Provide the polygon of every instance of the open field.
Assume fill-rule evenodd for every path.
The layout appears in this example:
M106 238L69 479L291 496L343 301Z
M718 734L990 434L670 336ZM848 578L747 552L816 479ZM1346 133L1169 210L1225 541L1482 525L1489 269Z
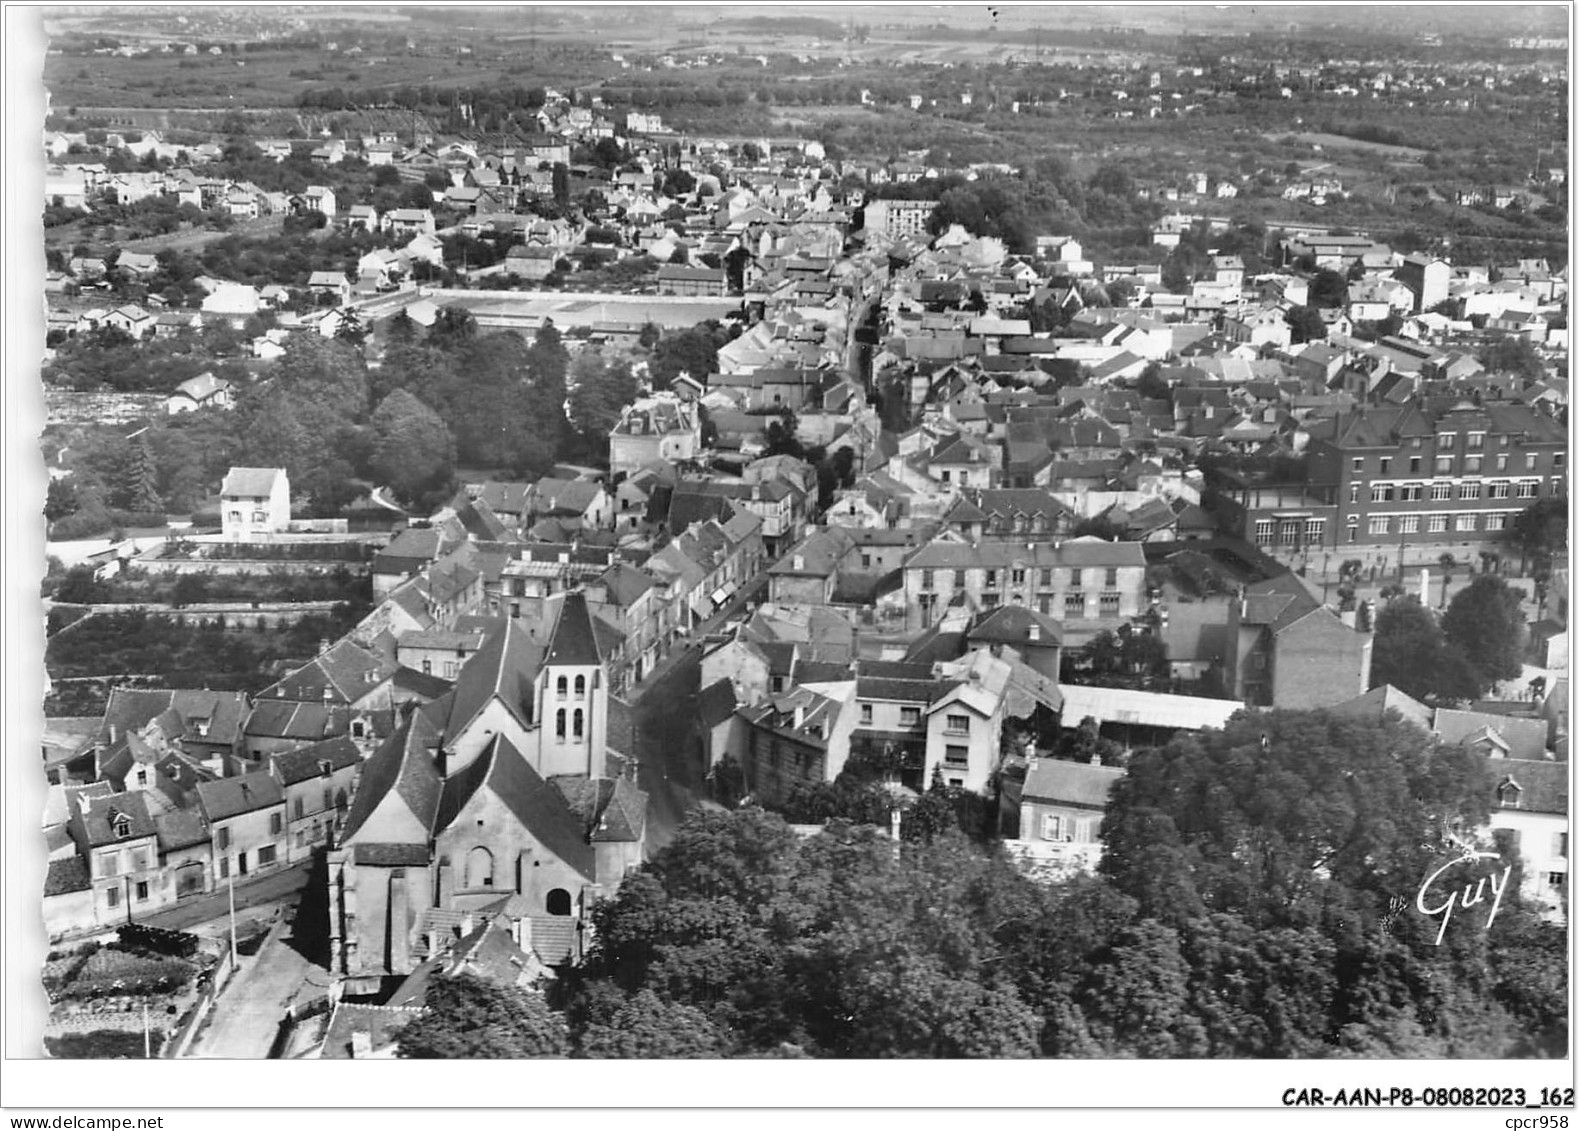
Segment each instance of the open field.
M1427 150L1398 145L1393 145L1357 139L1330 133L1306 132L1292 135L1297 141L1320 146L1324 149L1345 148L1377 153L1393 159L1415 161L1422 159L1428 154Z

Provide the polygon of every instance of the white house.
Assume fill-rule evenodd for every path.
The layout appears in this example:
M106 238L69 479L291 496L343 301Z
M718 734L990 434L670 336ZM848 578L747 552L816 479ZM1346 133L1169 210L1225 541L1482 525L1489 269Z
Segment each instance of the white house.
M234 392L231 383L208 372L181 383L166 400L167 413L172 415L209 407L228 409L234 405Z
M232 467L225 478L221 490L222 531L225 541L248 541L266 537L286 528L290 520L290 498L287 472L281 468L256 468Z

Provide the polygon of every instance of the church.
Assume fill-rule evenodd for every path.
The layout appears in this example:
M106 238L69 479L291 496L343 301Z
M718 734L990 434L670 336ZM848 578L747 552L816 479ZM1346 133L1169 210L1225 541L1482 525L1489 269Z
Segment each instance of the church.
M550 967L578 962L588 940L591 907L615 892L625 875L644 860L646 797L610 758L608 745L609 689L604 660L620 642L618 632L592 616L581 593L553 598L539 622L504 617L443 696L411 710L365 764L341 836L328 858L332 973L342 996L379 996L478 920L502 917L520 946Z

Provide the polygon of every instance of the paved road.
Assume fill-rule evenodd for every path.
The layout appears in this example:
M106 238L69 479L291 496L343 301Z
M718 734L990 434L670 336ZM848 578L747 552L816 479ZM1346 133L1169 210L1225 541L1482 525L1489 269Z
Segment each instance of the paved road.
M256 956L244 960L239 971L218 997L207 1025L188 1055L197 1059L267 1059L287 1009L296 1001L327 994L328 971L302 954L288 939L291 928L283 923L278 924Z
M688 810L703 794L704 771L694 725L700 670L700 649L692 645L678 651L667 668L645 682L642 696L632 706L636 730L640 787L649 794L647 843L649 855L666 845Z
M714 616L691 631L688 644L675 648L629 696L636 729L640 787L649 794L648 854L665 846L689 809L705 797L705 770L695 723L703 637L760 599L766 588L765 573L743 588Z
M238 911L296 896L307 884L310 873L310 862L305 862L236 887L235 904ZM229 900L227 890L222 887L216 893L146 917L142 921L149 925L171 930L183 930L228 916Z

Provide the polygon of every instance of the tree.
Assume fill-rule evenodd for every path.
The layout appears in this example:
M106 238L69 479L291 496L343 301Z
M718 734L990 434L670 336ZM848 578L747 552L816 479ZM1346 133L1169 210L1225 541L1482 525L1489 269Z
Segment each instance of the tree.
M1293 344L1325 340L1327 333L1326 323L1322 318L1318 308L1311 304L1290 307L1285 313L1285 321L1290 327Z
M403 306L396 314L387 321L388 337L391 344L411 345L417 340L417 325Z
M339 323L336 327L334 335L335 340L344 342L358 348L362 345L366 335L366 331L356 310L351 307L346 307L341 311Z
M974 894L983 887L1029 887L1005 864L980 855L953 832L909 844L899 857L875 828L834 821L823 834L803 842L781 819L754 809L693 813L647 869L624 882L617 897L601 905L584 998L605 993L595 986L609 982L702 1012L715 1028L731 1032L739 1055L772 1054L788 1042L815 1056L891 1056L980 1057L1029 1055L1036 1050L1041 1022L994 962L986 927L997 909L982 914Z
M618 422L623 409L637 398L640 388L627 359L619 358L608 362L597 349L583 349L571 363L569 404L571 421L593 448L605 452L608 434Z
M1395 893L1415 890L1431 869L1443 822L1456 827L1476 828L1485 822L1491 781L1483 759L1462 749L1433 749L1428 734L1395 717L1372 723L1312 710L1237 715L1220 731L1207 731L1133 754L1127 775L1114 786L1104 826L1105 851L1099 868L1124 892L1139 900L1142 912L1173 923L1192 917L1192 907L1242 916L1253 929L1320 927L1331 931L1339 918L1372 922Z
M1120 670L1122 661L1122 645L1117 635L1110 630L1104 629L1089 640L1081 649L1081 658L1092 674L1099 676L1116 674Z
M1322 268L1317 270L1309 281L1308 292L1308 300L1310 305L1320 308L1335 308L1343 306L1347 302L1348 282L1342 273L1328 268Z
M1566 547L1568 538L1567 498L1548 497L1536 501L1515 515L1509 529L1509 537L1526 559L1541 562L1550 558L1552 554Z
M661 185L660 191L664 196L677 197L686 196L694 191L697 183L695 177L687 170L676 168L670 170L665 176Z
M470 340L476 336L476 321L471 312L462 306L451 304L440 308L428 333L426 341L442 348L449 348Z
M718 372L717 352L732 338L731 331L715 320L710 320L684 330L663 335L654 346L650 366L651 381L655 389L665 389L676 376L684 373L705 384L711 374Z
M1479 352L1478 359L1492 373L1514 373L1528 382L1542 379L1546 374L1545 364L1531 343L1524 337L1507 336L1499 338L1483 347Z
M161 511L163 505L158 490L158 469L145 433L131 447L119 494L125 508L134 512L147 513Z
M369 395L366 365L360 350L347 342L307 334L290 336L284 348L286 352L274 363L278 388L299 404L311 404L349 423L365 420L369 407Z
M693 1007L664 1001L652 991L644 989L628 998L616 998L617 1006L598 1011L602 1014L579 1030L576 1054L588 1058L645 1059L692 1059L721 1057L727 1050L727 1040L702 1011Z
M570 188L569 169L564 163L556 162L552 168L552 193L555 203L562 208L567 208L570 203Z
M1485 682L1459 649L1448 644L1433 614L1412 595L1404 595L1387 602L1376 617L1371 670L1371 687L1392 685L1411 697L1424 700L1470 700L1479 697L1485 688Z
M1498 575L1475 576L1470 585L1455 595L1442 618L1442 631L1446 640L1459 648L1487 683L1518 679L1522 671L1521 659L1525 617L1519 593Z
M108 594L108 587L96 578L94 566L83 564L69 569L55 591L53 599L58 602L68 604L92 604L102 602Z
M799 423L793 411L786 407L764 427L762 434L765 447L764 456L783 455L790 455L798 458L804 455L804 449L798 437Z
M43 514L47 522L52 522L76 512L79 508L80 504L75 486L67 479L59 479L51 478L48 484Z
M565 1057L570 1051L563 1020L551 1013L540 995L517 987L492 983L468 974L437 978L427 989L424 1013L398 1031L397 1056L409 1059L517 1059Z
M375 477L390 488L401 502L419 508L448 493L453 475L456 445L453 435L438 414L407 390L398 389L388 395L374 412L371 422L372 446L370 469Z

